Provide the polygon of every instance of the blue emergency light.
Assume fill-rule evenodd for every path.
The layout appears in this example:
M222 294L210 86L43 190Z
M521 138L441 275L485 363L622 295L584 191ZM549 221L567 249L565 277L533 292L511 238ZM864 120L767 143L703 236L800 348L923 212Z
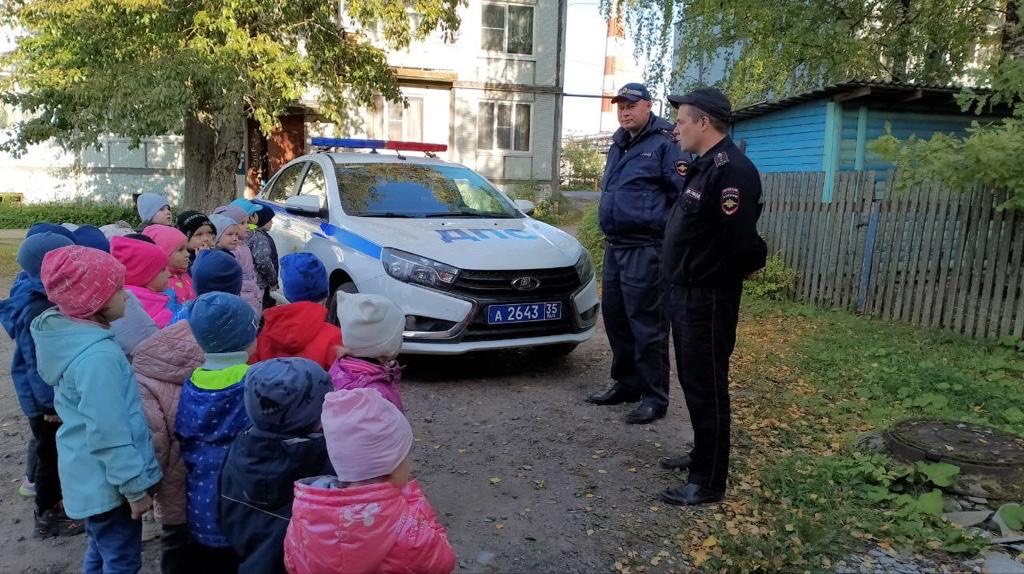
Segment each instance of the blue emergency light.
M393 140L360 139L356 138L338 138L317 137L310 139L313 147L328 148L371 149L388 149L398 151L442 152L447 151L447 145L416 142L408 142Z

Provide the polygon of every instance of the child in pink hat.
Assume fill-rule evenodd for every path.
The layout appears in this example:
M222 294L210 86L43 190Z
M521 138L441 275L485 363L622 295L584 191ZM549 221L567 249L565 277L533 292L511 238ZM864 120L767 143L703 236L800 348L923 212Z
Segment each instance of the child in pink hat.
M321 420L329 457L337 475L304 479L296 482L292 516L285 540L285 565L291 574L340 574L370 572L392 573L447 574L454 570L457 558L448 541L445 528L440 524L416 481L410 479L409 453L413 442L412 428L398 408L373 389L359 388L328 393L324 402Z
M167 269L169 258L156 244L126 237L112 237L111 242L111 255L125 267L125 288L136 296L145 311L160 329L164 328L173 318L172 304L170 298L165 294L170 276Z
M54 407L62 423L57 439L58 463L65 512L70 518L83 519L89 540L83 566L83 572L139 572L142 564L142 516L152 505L151 492L163 477L143 414L137 384L126 357L110 329L110 324L124 314L127 297L123 289L125 267L104 251L80 246L67 246L48 252L43 259L40 276L49 300L57 305L34 319L30 330L35 341L39 377L54 388Z
M196 295L192 285L192 280L188 270L190 260L188 248L188 238L179 230L173 227L156 224L147 227L142 233L151 238L154 242L168 257L169 287L173 290L177 303L181 305L194 299Z

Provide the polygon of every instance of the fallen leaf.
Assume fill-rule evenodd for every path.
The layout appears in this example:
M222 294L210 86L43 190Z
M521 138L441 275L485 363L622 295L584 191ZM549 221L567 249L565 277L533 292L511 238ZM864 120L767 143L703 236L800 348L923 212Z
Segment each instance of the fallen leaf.
M502 479L497 477L494 477L490 478L490 484L495 485L496 485L502 482Z
M504 524L500 523L496 523L495 526L496 529L502 529L504 528Z
M588 529L586 532L588 536L589 536L593 535L594 531L593 529Z
M607 471L602 469L601 469L597 471L599 472L597 473L602 474L607 474Z
M702 542L702 546L706 548L711 548L718 545L718 539L713 535L707 538Z

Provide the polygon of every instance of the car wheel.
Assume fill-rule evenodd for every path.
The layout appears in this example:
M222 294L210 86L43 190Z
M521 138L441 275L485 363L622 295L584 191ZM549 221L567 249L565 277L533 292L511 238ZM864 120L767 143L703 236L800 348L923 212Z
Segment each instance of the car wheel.
M337 312L337 307L338 293L347 293L351 294L358 293L358 289L355 283L350 280L339 285L329 298L327 306L328 313L327 317L327 321L335 325L340 324Z
M535 348L535 352L542 357L555 358L563 357L569 355L578 347L578 343L564 343L560 344L549 345Z

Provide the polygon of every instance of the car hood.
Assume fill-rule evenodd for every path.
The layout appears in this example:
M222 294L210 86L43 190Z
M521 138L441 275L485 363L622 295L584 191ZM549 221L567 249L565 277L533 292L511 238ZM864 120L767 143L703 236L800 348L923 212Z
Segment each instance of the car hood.
M370 254L383 248L393 248L436 260L461 269L486 270L554 268L575 265L581 253L581 247L574 237L555 227L530 218L514 219L486 219L466 218L444 219L361 218L346 218L344 226L321 225L323 233L334 238L344 245Z

